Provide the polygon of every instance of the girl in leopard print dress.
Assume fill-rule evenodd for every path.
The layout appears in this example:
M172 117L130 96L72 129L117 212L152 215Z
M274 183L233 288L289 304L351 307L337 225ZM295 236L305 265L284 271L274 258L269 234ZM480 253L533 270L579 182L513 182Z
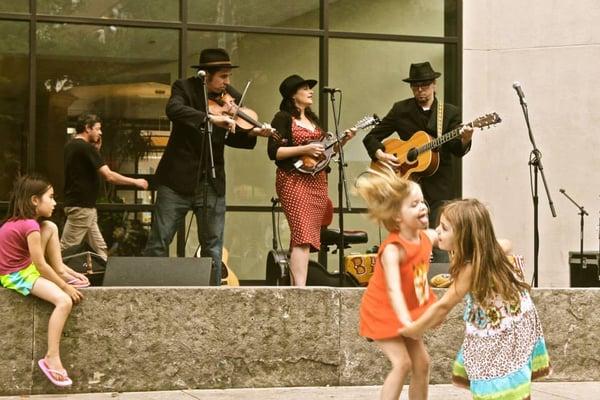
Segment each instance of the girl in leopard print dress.
M512 263L506 253L510 247L509 242L496 240L489 212L481 202L472 199L454 201L443 208L439 225L437 229L439 247L452 254L450 272L454 282L442 298L431 307L414 323L400 333L409 337L420 337L425 330L442 322L452 308L465 297L466 303L464 318L466 325L465 338L453 367L453 383L470 389L474 400L518 400L530 398L531 380L547 375L550 371L549 359L539 318L529 293L530 287L525 283L521 265L515 257Z

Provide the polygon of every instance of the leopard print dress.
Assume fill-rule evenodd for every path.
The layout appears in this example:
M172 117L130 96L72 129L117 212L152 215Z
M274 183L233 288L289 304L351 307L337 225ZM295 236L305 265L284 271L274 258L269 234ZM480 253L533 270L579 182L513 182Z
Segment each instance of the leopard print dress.
M476 302L471 293L467 294L464 318L466 325L465 338L453 367L453 383L470 389L474 400L518 400L530 398L531 380L548 375L550 371L549 358L540 321L529 292L521 292L520 301L510 304L498 298L490 302L484 307ZM515 273L523 278L522 259L515 258Z

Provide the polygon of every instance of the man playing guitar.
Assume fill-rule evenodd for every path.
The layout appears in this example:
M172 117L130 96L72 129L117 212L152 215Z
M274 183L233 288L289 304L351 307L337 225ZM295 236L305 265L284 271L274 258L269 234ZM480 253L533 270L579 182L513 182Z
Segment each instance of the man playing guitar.
M396 131L402 140L408 140L416 131L424 131L434 138L446 132L455 128L461 124L461 115L457 107L447 103L439 105L435 95L436 81L442 74L434 71L429 62L411 64L408 78L402 80L410 84L414 97L396 102L388 113L375 128L366 135L363 141L370 157L375 161L386 163L393 167L400 167L400 162L396 156L385 152L385 147L382 141ZM443 202L458 197L455 190L456 178L453 173L452 156L461 157L470 150L473 127L465 127L460 138L448 141L439 148L439 155L440 161L438 169L430 176L423 177L420 181L424 196L430 208L429 216L430 226L434 227L437 221L439 211ZM445 262L449 259L445 253L437 253L434 248L434 262Z

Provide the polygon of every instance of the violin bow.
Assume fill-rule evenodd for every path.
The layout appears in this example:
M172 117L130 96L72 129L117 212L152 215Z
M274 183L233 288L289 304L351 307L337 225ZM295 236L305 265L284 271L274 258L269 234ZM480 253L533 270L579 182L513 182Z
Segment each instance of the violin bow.
M249 80L246 85L244 89L238 105L232 117L232 118L235 122L236 117L237 119L238 112L240 108L243 104L243 102L247 93L249 87L252 81L253 80Z

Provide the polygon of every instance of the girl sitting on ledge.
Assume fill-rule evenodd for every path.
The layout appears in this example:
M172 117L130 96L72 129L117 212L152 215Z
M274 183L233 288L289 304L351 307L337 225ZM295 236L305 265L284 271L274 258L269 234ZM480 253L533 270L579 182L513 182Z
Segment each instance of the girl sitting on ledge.
M62 263L56 225L49 221L37 222L42 218L51 216L55 206L54 191L50 183L40 177L22 176L16 181L9 203L8 218L0 227L0 285L26 296L31 294L51 303L55 306L48 323L48 347L46 356L38 361L38 365L50 381L57 386L70 386L72 382L62 364L59 351L60 339L64 325L70 313L73 302L77 303L83 298L82 294L66 281L71 281L81 286L89 285L89 281L83 275L76 273ZM46 262L46 255L50 263Z

